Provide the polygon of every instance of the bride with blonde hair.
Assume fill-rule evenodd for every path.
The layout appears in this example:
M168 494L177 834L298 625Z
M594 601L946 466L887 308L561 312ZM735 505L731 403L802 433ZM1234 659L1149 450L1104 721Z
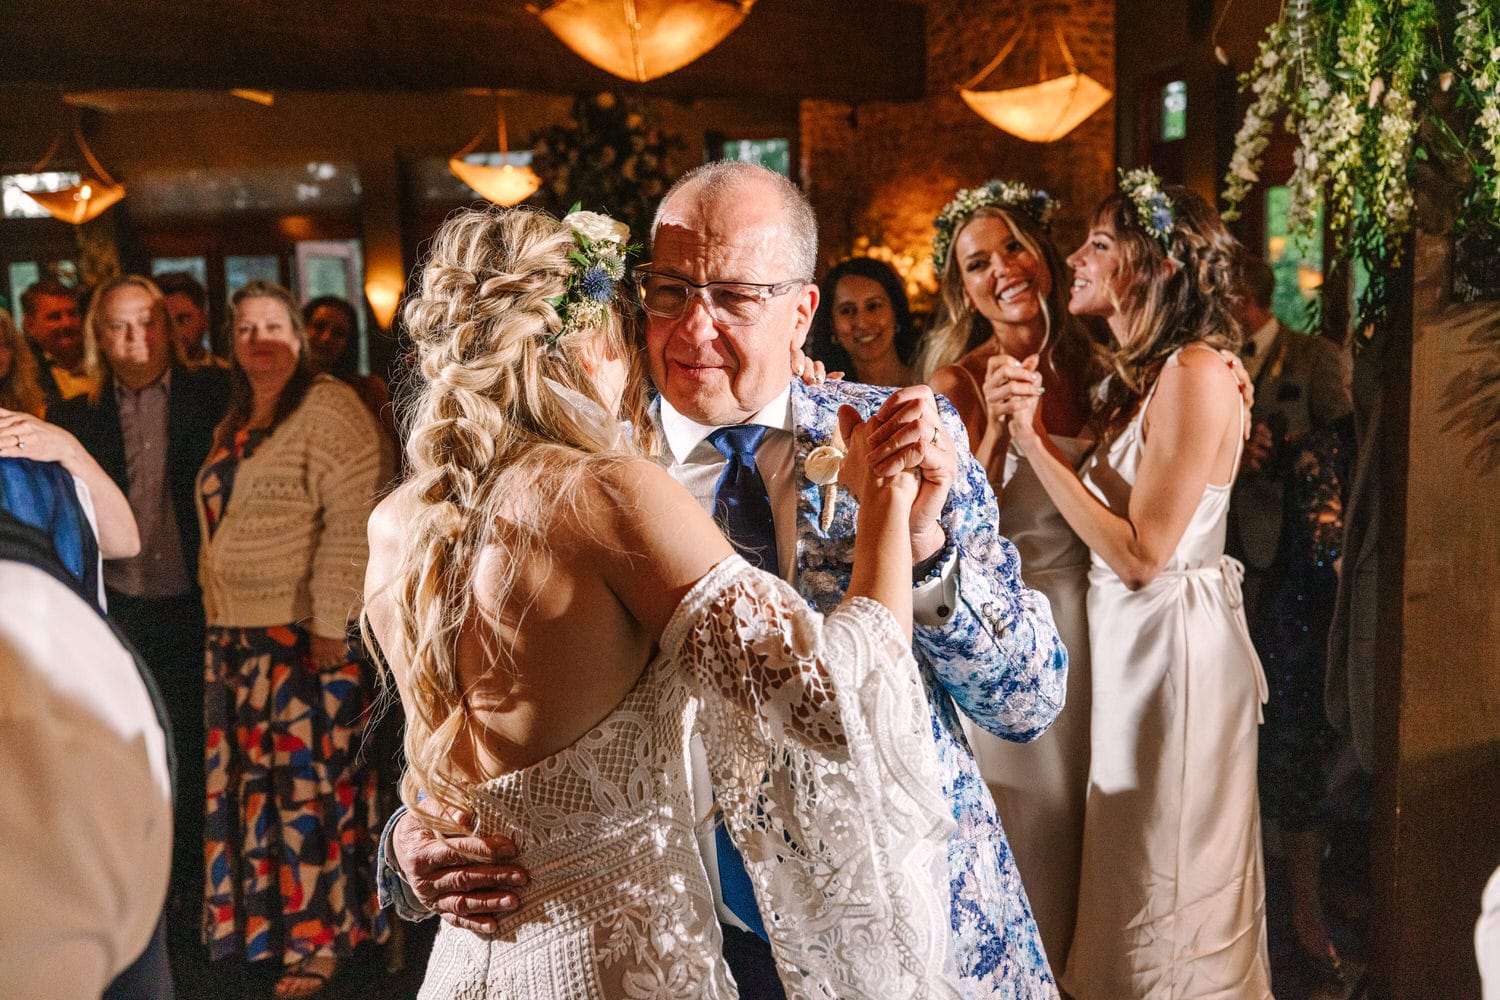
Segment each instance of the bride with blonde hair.
M404 319L417 350L422 381L406 441L408 477L371 518L366 626L383 649L407 714L404 801L442 834L510 834L522 848L531 878L523 911L502 917L493 936L443 925L429 964L422 997L738 995L720 953L719 927L695 833L687 770L689 735L702 733L722 820L745 860L789 996L957 996L949 976L944 841L950 811L940 795L928 708L910 651L911 597L908 515L917 488L902 451L869 446L870 428L846 413L841 483L862 501L850 598L824 619L788 585L742 560L691 496L649 457L653 435L637 353L616 295L626 268L625 227L603 216L577 212L561 222L531 210L486 210L455 214L440 230Z

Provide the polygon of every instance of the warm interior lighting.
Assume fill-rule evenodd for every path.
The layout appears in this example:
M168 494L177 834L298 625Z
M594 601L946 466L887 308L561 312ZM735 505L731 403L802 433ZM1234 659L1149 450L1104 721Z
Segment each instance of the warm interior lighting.
M84 139L75 116L72 122L71 135L82 157L94 174L93 179L85 175L76 183L54 191L22 191L56 219L76 225L92 220L124 197L127 190L112 178L95 157ZM41 174L60 149L65 136L59 135L42 159L29 173Z
M370 277L365 284L365 293L371 311L377 323L382 330L389 330L394 321L401 294L401 284L399 280L391 277Z
M275 101L274 93L261 90L236 88L229 91L232 96L268 107L273 106Z
M464 158L475 151L488 131L487 127L481 130L469 144L449 159L449 171L489 202L502 206L512 206L525 200L540 187L542 180L528 165L519 167L503 162L497 166L469 163ZM508 154L507 130L501 101L497 95L497 128L502 162Z
M740 25L749 12L755 0L558 0L533 7L544 24L573 51L599 68L624 79L643 83L679 69L710 51Z
M960 95L973 111L998 128L1031 142L1052 142L1065 136L1110 100L1112 92L1096 80L1078 70L1058 24L1055 9L1050 33L1039 28L1032 32L1037 44L1038 82L1000 90L977 91L970 88L996 70L1027 33L1033 22L1028 18L1024 20L1014 36L1003 46L993 61L960 89ZM1049 37L1060 54L1064 74L1048 77L1046 53Z

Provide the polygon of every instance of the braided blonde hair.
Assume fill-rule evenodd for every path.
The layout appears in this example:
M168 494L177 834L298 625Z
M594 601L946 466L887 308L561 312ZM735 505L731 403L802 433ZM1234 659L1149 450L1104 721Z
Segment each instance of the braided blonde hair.
M484 644L486 678L505 678L511 652L500 641L500 612L517 578L546 546L547 527L557 511L577 502L583 477L602 462L616 462L645 452L655 442L647 415L642 356L617 308L607 309L605 322L557 336L564 324L553 304L565 292L577 244L572 231L541 211L491 208L460 211L439 228L422 273L420 291L403 307L404 322L416 349L418 363L405 449L408 473L396 503L403 516L398 572L385 591L395 609L395 641L409 664L403 800L413 806L419 789L450 810L468 810L471 775L460 774L450 755L461 737L472 734L473 719L457 657L460 635L477 624ZM584 344L607 357L629 359L632 372L620 407L636 426L632 455L605 450L544 380L549 378L607 407L579 357ZM473 577L480 554L501 549L493 564L509 568L494 600L481 607L474 599ZM444 833L459 829L417 813Z

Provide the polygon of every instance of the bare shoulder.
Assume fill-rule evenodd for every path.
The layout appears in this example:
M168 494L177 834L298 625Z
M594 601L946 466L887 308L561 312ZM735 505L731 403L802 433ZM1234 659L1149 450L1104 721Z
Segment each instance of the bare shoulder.
M1210 391L1231 389L1238 395L1238 384L1231 367L1217 349L1201 340L1183 347L1175 356L1175 360L1164 367L1160 377L1163 392L1173 385L1180 387L1187 386L1195 390L1202 389Z
M413 510L413 504L406 492L398 488L382 499L375 507L368 520L367 535L372 555L378 547L383 550L395 547L403 536L403 526L408 524Z
M642 536L669 532L674 524L690 534L700 522L711 523L691 495L658 463L644 459L600 463L586 481L584 493L588 520L595 525L609 525L616 534L615 541L623 543L628 551L636 547L630 543Z

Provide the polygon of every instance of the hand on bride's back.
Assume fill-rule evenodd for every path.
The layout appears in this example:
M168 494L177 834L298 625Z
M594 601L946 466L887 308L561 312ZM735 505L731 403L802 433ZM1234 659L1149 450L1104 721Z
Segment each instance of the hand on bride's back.
M497 928L496 916L511 912L520 907L519 889L529 881L525 869L505 863L517 857L516 845L506 836L439 837L410 810L398 819L390 841L394 860L410 888L426 908L441 915L446 922L479 933L491 933Z

